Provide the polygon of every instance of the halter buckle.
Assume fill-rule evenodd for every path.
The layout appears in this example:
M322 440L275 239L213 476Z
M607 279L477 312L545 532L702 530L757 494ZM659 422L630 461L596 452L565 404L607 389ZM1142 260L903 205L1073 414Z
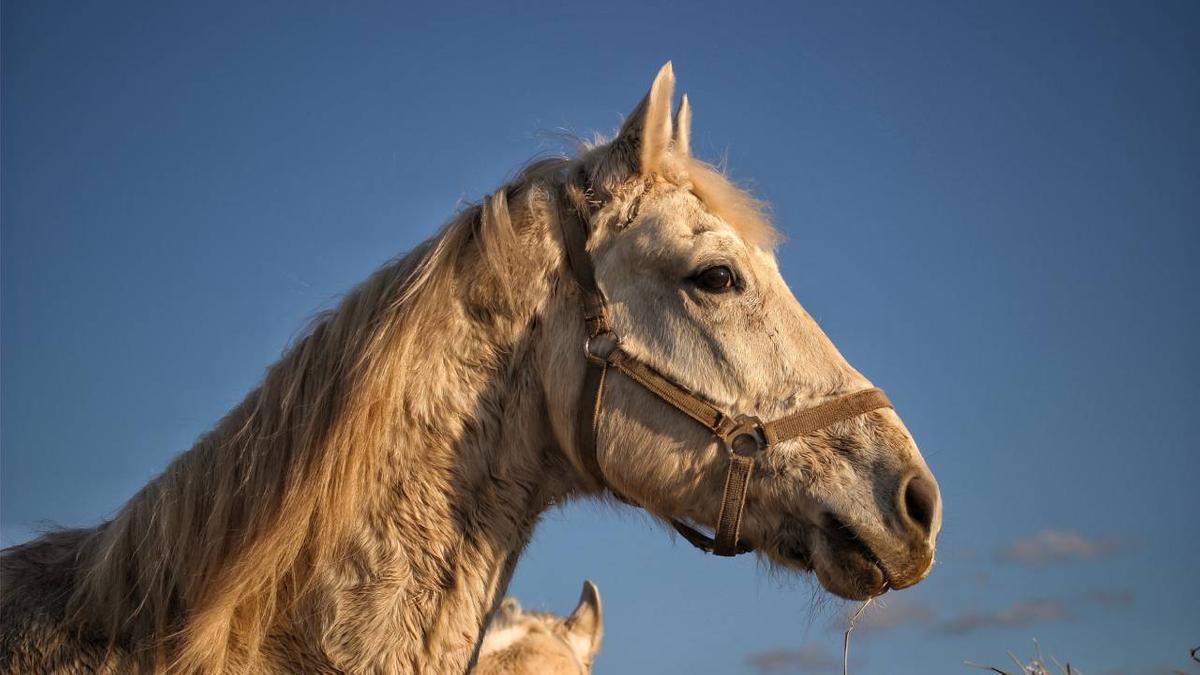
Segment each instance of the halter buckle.
M608 363L611 356L620 345L621 339L615 332L608 330L587 338L584 346L587 359L593 363L602 364Z
M729 453L749 458L754 458L760 455L768 446L762 422L759 418L749 415L740 415L730 421L728 428L721 433L720 437Z

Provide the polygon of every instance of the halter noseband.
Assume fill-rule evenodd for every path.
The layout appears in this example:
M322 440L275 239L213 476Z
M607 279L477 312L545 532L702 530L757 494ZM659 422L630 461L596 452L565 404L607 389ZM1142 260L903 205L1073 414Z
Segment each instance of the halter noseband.
M880 408L891 408L892 404L882 390L874 388L839 397L825 403L767 422L748 415L731 416L637 359L622 348L620 338L609 322L606 298L596 282L594 267L586 248L588 234L583 200L564 191L558 194L558 216L568 265L580 292L587 336L584 348L587 359L584 379L578 403L580 419L576 431L576 444L582 463L598 484L609 489L618 499L637 505L610 487L598 462L597 453L598 423L606 377L610 369L614 369L707 429L723 443L730 459L714 538L674 518L671 524L688 542L701 550L723 556L731 556L752 551L753 547L738 538L749 483L756 458L780 442L807 435L828 426Z

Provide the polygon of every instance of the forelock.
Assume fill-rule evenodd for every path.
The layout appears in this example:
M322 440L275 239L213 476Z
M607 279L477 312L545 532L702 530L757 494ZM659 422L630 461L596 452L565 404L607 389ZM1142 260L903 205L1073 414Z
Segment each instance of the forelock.
M757 198L735 183L718 167L693 157L669 157L660 167L654 179L688 190L697 197L707 210L730 225L739 236L749 244L770 251L777 245L781 237L771 222L768 203ZM580 141L577 145L580 162L590 182L586 187L594 204L600 206L631 199L638 199L644 193L644 181L632 167L632 153L623 148L620 139L607 143L597 139L592 143Z

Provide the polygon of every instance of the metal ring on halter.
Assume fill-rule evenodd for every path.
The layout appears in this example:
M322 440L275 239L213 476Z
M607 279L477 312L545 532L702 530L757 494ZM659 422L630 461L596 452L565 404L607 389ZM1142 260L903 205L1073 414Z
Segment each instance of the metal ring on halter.
M585 343L585 354L589 360L598 363L607 363L612 355L620 345L621 340L619 335L612 331L607 331L588 337Z
M747 415L740 415L732 421L732 424L728 430L724 430L720 437L724 443L728 452L744 457L755 458L767 449L768 445L761 420L756 417Z

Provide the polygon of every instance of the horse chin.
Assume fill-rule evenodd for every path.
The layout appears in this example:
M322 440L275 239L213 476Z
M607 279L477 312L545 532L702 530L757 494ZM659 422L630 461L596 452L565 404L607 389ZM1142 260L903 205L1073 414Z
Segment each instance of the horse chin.
M884 566L871 546L852 528L831 514L826 514L820 527L814 529L816 541L814 560L814 569L823 586L832 593L849 600L865 600L886 593L892 584Z
M814 572L822 586L830 593L849 600L865 600L886 593L891 585L882 565L870 547L850 529L833 516L827 516L820 527L807 528L803 534L796 533L780 541L774 557L784 566L796 570Z
M865 600L881 595L889 590L889 585L885 574L877 564L857 552L849 552L824 558L820 556L813 568L823 587L831 593L848 600Z

